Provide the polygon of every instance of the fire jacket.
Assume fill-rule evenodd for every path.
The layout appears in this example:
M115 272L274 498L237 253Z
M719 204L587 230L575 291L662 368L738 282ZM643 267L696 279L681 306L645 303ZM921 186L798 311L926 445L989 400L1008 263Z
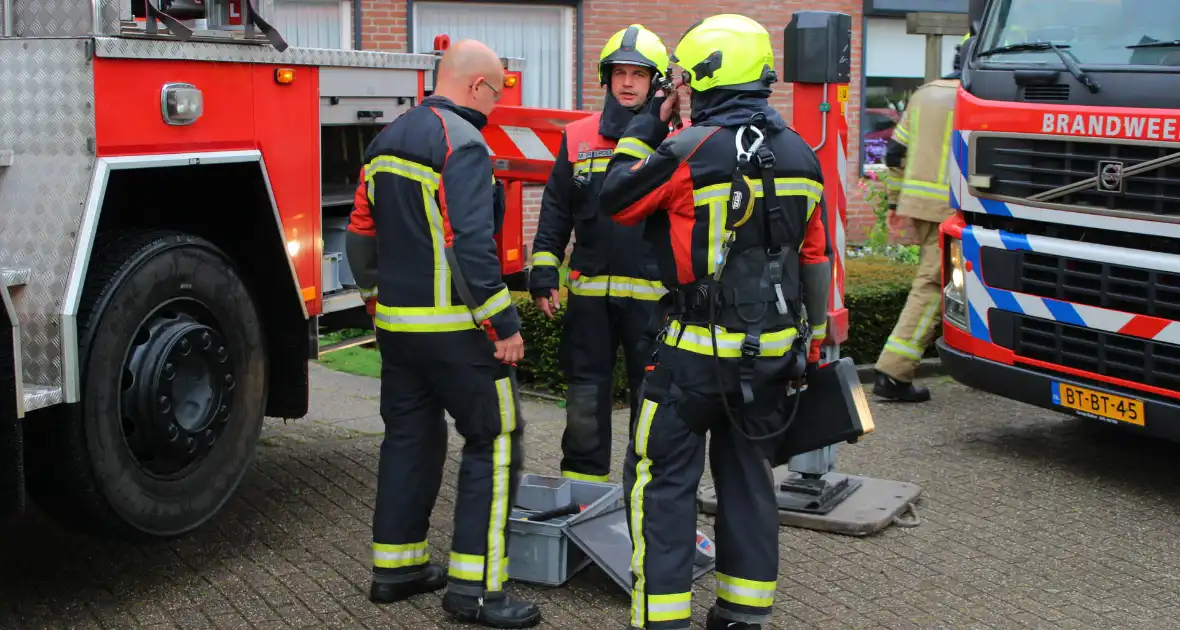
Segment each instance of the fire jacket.
M643 222L626 225L615 224L599 211L598 196L609 160L614 153L640 155L641 148L605 135L603 129L618 125L604 123L602 111L592 116L567 124L561 146L543 196L538 227L534 240L529 286L533 296L546 296L560 285L559 272L572 231L576 240L570 259L570 292L580 295L625 297L655 301L665 292L658 278L658 268L651 246L643 240Z
M772 178L783 214L794 216L802 234L793 235L801 241L790 244L798 249L802 283L818 276L810 271L820 270L817 286L806 291L808 318L813 334L808 362L819 360L819 344L826 335L826 307L830 278L830 249L827 237L825 211L822 204L823 176L817 157L804 140L788 127L763 98L735 97L693 114L693 126L669 139L667 127L652 114L636 116L620 143L638 147L642 157L620 152L614 153L600 195L601 209L622 225L632 225L647 219L647 236L654 241L663 283L670 288L688 287L711 277L717 270L724 241L731 188L738 162L735 147L736 128L760 112L767 119L765 140L775 158ZM751 186L759 212L765 208L761 181L754 181Z
M889 168L888 188L890 205L896 205L897 214L925 221L942 222L951 212L949 197L948 161L952 139L954 110L959 80L940 79L924 85L913 93L900 121L893 131L885 161Z
M365 164L347 234L347 256L363 296L376 295L375 325L387 331L424 333L458 331L483 327L493 339L509 337L519 331L520 320L502 276L494 235L497 198L489 150L479 130L487 123L485 115L433 95L405 113L380 132L365 151Z

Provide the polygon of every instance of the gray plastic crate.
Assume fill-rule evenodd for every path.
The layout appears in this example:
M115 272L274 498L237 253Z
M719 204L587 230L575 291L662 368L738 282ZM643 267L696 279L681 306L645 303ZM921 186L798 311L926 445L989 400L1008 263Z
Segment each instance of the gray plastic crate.
M531 474L521 475L517 501L509 518L509 578L517 581L554 586L560 586L591 563L591 559L567 537L565 531L568 526L607 512L623 509L621 484L581 481ZM583 512L539 522L521 520L534 511L543 511L566 505L572 502L587 506Z

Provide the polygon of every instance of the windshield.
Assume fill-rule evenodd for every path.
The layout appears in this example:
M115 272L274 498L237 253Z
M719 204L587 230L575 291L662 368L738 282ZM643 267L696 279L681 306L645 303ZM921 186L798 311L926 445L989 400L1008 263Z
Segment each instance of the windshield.
M1180 0L997 0L983 27L976 55L990 51L995 53L980 55L987 63L1041 64L1060 67L1062 59L1045 41L1057 45L1081 65L1151 65L1180 66ZM1043 45L1022 47L1018 45L1036 43ZM1008 50L994 51L1002 47L1013 47Z

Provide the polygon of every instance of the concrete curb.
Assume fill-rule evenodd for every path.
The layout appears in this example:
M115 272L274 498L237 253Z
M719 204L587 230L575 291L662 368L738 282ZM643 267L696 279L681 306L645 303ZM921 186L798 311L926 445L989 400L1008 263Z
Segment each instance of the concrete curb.
M916 373L916 378L927 378L945 375L939 358L926 358L919 363ZM561 396L525 388L521 388L521 394L547 401L556 402L562 402L566 399ZM875 376L874 364L865 364L856 366L859 379L862 384L873 383Z

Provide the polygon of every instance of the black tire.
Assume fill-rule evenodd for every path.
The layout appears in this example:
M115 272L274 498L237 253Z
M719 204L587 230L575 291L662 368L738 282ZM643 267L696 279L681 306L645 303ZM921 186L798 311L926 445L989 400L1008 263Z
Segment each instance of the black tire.
M70 527L98 534L137 538L170 538L196 529L217 513L234 494L254 458L266 408L268 368L265 337L258 311L233 262L214 245L198 237L172 232L121 231L118 235L101 235L95 244L78 319L81 402L57 408L45 422L32 422L36 472L30 474L30 493L50 516ZM175 407L159 398L174 394Z

